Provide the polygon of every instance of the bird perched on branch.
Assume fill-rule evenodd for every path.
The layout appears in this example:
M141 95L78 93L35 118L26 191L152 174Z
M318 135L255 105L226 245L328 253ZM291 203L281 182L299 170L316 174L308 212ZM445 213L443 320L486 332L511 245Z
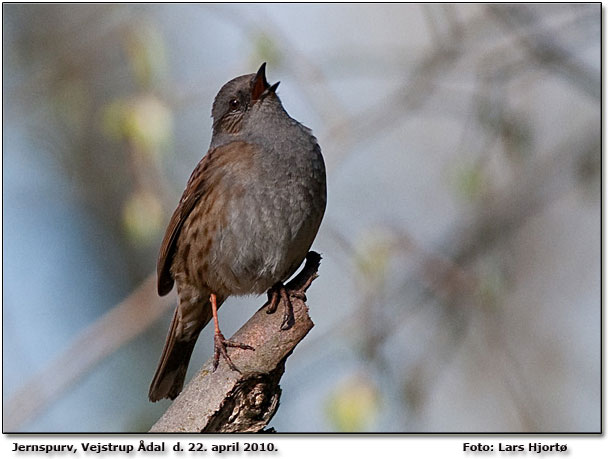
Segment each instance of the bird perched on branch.
M279 82L270 86L266 79L264 62L257 73L237 77L225 84L216 96L212 109L213 131L210 148L194 170L166 231L161 247L157 266L159 295L166 295L176 283L179 303L175 311L161 358L149 391L150 401L176 397L182 390L188 364L199 333L213 317L215 327L214 344L214 371L222 356L233 371L238 371L228 355L227 346L253 350L248 344L227 341L220 331L217 310L229 296L268 293L267 312L274 313L280 303L284 308L281 329L288 329L294 322L290 298L298 293L286 290L283 283L297 270L307 254L318 231L326 207L326 178L324 162L319 145L311 131L288 115L276 93Z

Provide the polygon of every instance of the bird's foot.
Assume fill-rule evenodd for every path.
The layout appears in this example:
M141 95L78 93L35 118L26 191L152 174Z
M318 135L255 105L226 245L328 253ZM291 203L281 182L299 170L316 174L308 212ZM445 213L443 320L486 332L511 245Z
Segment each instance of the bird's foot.
M291 328L295 322L295 319L293 309L293 301L297 301L306 302L307 298L303 290L294 290L286 288L283 283L279 282L268 290L268 302L263 306L268 306L267 311L268 314L273 314L277 310L279 303L283 303L284 312L280 330L287 330Z
M213 372L217 369L219 363L220 355L225 359L229 367L234 371L241 373L234 364L230 358L227 352L227 347L233 347L248 350L253 350L255 349L251 346L243 343L226 340L221 332L216 332L214 336L214 349Z

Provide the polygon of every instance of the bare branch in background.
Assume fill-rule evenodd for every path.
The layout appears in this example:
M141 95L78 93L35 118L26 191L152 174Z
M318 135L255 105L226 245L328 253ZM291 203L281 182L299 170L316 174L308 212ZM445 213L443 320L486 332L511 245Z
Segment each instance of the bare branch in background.
M156 292L156 275L152 274L126 299L108 312L79 334L66 351L50 362L48 366L30 379L4 405L4 431L9 432L16 432L28 421L32 419L58 398L69 388L104 359L146 330L160 318L176 301L174 293L160 298Z
M560 42L559 37L555 34L542 31L541 22L532 9L522 5L488 5L487 10L505 26L515 32L531 56L540 64L549 70L566 78L573 86L577 87L599 102L601 95L601 81L599 72L587 68L565 44ZM596 5L599 11L602 5Z

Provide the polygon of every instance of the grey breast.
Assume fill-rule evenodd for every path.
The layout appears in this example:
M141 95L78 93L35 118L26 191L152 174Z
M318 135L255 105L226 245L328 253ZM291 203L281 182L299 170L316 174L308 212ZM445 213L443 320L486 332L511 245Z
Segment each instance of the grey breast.
M289 117L277 118L266 115L254 134L249 132L247 140L256 144L259 148L249 175L241 177L246 190L241 202L232 201L228 205L228 223L222 232L218 249L231 251L231 256L222 258L228 262L217 271L232 288L234 294L263 293L275 283L290 277L303 260L315 237L325 208L325 170L320 150L314 137L309 130Z

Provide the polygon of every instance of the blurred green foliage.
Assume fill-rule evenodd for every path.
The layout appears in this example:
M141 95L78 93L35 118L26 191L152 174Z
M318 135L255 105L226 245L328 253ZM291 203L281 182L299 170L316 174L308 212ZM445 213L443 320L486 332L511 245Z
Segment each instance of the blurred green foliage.
M102 110L102 130L108 138L122 142L131 165L130 169L134 179L132 191L123 204L122 213L123 226L129 240L137 246L146 246L154 243L162 229L164 211L159 189L154 183L161 175L158 169L163 155L171 145L173 132L173 114L167 103L159 96L158 91L167 75L167 64L164 40L157 26L149 22L140 21L130 27L123 40L127 60L137 88L135 92L125 97L118 98L105 105Z
M343 382L337 386L328 398L326 408L326 413L332 425L332 429L342 432L359 432L366 431L372 426L379 408L379 394L377 389L373 383L368 379L363 377L355 376Z
M157 196L153 193L142 190L137 190L130 195L123 207L123 221L129 239L138 245L146 245L155 242L164 222L162 205Z
M280 66L283 60L281 49L272 37L263 31L258 31L253 37L253 42L254 46L253 51L253 55L251 59L251 66L254 68L260 65L260 62L266 62L269 66L274 68Z
M372 290L378 289L383 287L393 254L398 245L396 237L389 229L381 227L374 227L361 233L355 246L354 260L362 287Z
M154 95L150 94L144 94L131 99L118 99L105 106L103 112L103 131L112 139L125 141L153 159L158 160L169 144L172 138L173 126L173 119L172 112L164 102Z
M482 166L479 162L462 162L456 167L455 176L455 188L459 195L468 201L474 201L478 199L483 195L487 188L486 174Z

